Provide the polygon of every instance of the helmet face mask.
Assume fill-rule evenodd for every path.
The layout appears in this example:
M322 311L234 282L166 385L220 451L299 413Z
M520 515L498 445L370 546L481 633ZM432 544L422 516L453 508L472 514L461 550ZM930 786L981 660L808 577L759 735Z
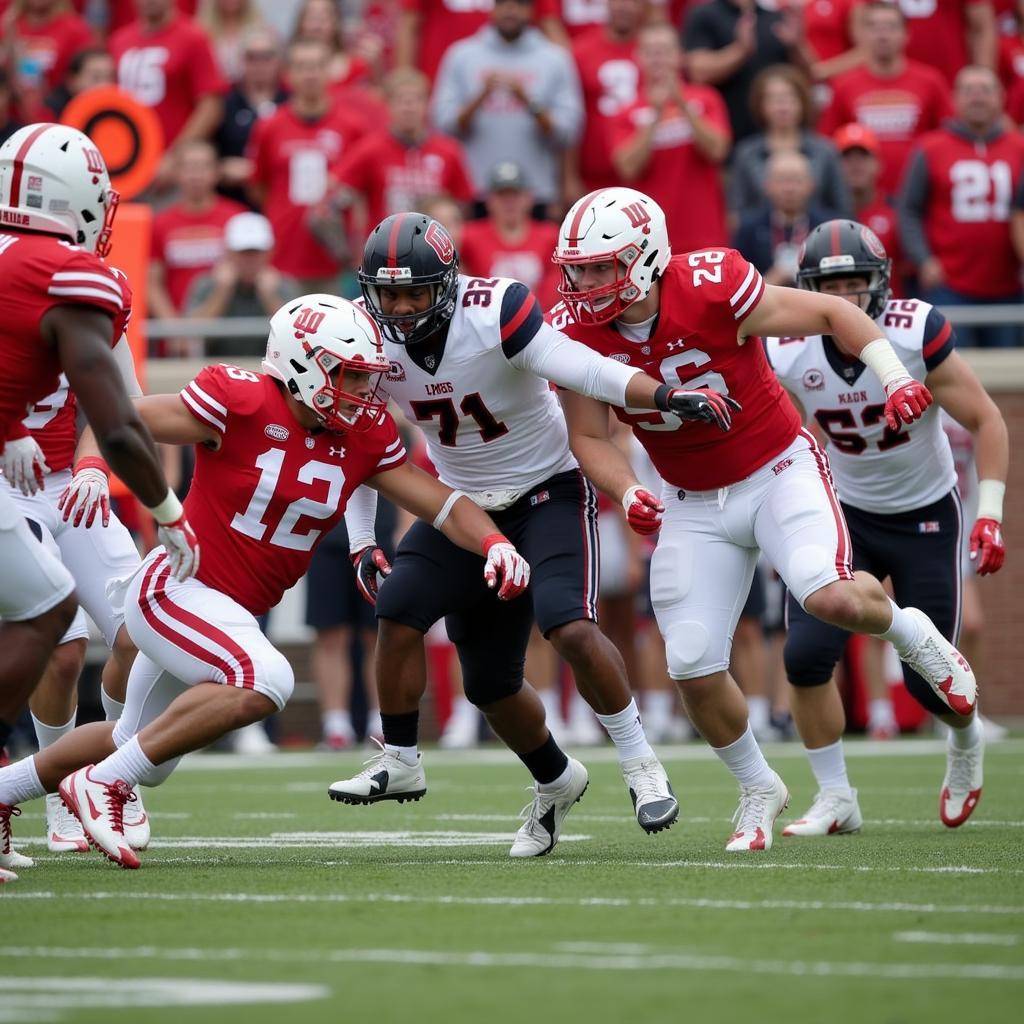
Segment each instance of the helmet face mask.
M868 286L864 291L843 293L848 297L857 294L862 309L874 320L881 314L890 297L891 262L877 236L866 226L850 220L833 220L817 226L807 237L801 249L797 277L798 288L820 292L822 281L861 278L867 280Z
M272 316L263 371L282 382L292 397L311 410L324 428L337 433L361 433L369 430L382 419L387 401L379 397L383 375L389 368L389 360L383 355L379 330L367 312L344 299L326 294L314 294L301 297L281 308ZM359 394L344 389L346 372L369 377L369 394Z
M120 195L112 187L103 157L87 136L73 128L56 124L37 124L23 127L0 146L0 224L62 237L102 257L109 253L111 233Z
M420 213L403 213L386 218L371 233L366 243L358 277L366 307L387 339L399 345L412 345L428 340L446 327L454 314L459 282L458 256L451 238L440 223ZM383 289L426 287L430 289L430 301L424 309L413 312L391 313L385 311Z
M616 187L595 191L577 201L563 220L553 261L561 268L562 282L559 291L571 316L581 324L603 324L615 319L630 305L647 297L668 265L671 255L664 213L652 199L632 189ZM612 278L600 284L584 288L582 282L585 267L608 263L615 269Z

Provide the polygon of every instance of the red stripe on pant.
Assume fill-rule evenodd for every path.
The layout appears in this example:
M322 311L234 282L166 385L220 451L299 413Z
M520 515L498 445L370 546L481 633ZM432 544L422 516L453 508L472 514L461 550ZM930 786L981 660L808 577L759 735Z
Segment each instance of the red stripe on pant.
M148 623L159 635L195 658L221 670L231 685L252 689L255 685L255 669L248 654L227 634L182 608L171 599L164 588L170 573L170 565L161 566L164 556L155 560L147 571L140 596L140 607ZM168 616L208 638L229 652L235 661L233 665L210 649L201 646L186 635L175 630L155 614L154 603ZM150 584L158 572L153 592L149 594Z
M817 464L820 478L829 500L837 528L837 550L835 564L839 579L853 580L853 574L851 558L852 553L848 530L833 484L827 458L809 432L802 430L801 434L807 439Z

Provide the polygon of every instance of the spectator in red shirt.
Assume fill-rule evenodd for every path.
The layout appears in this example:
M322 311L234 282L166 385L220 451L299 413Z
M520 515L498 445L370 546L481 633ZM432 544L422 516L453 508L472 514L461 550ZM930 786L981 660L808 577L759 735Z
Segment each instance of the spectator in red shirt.
M551 259L558 237L558 227L553 222L537 220L532 217L533 198L520 168L511 161L498 164L491 176L486 200L487 218L467 223L463 230L460 252L463 273L480 278L507 277L520 281L533 291L544 309L550 309L558 300L557 289L561 274Z
M664 209L669 233L677 252L725 244L728 238L721 167L731 148L729 117L723 100L714 88L686 83L681 78L682 51L676 30L663 23L646 26L638 34L636 55L643 81L640 98L616 116L609 131L613 163L622 181L652 197Z
M863 60L863 53L858 44L859 36L859 26L863 0L799 0L798 4L802 18L808 49L815 59L811 69L815 80L826 81L859 65Z
M173 146L193 140L210 138L222 118L222 95L228 88L220 73L208 38L191 20L178 14L174 0L136 0L139 19L114 33L109 40L109 48L117 63L119 85L155 111L162 125L167 152L154 186L159 190L169 183L174 164Z
M419 67L432 83L442 58L452 44L472 35L489 22L494 0L400 0L401 9L395 39L395 67Z
M918 279L926 300L939 305L970 305L1021 301L1021 254L1015 252L1010 228L1011 210L1024 207L1024 137L1004 127L1003 90L993 70L969 65L958 73L954 89L956 119L921 139L909 163L900 198L900 227L904 249L917 268ZM1016 324L975 327L956 326L962 343L990 347L1007 347L1020 344L1020 330Z
M463 203L470 203L474 190L460 143L453 138L430 131L428 122L429 82L424 74L414 69L397 69L389 74L385 84L390 120L389 127L369 133L344 153L333 174L343 189L333 199L338 208L350 208L359 196L365 198L367 223L370 227L396 212L419 209L418 201L436 194L445 194Z
M946 80L935 69L907 58L905 54L908 37L905 17L899 8L889 3L874 2L866 5L862 23L862 40L865 53L865 64L834 79L832 103L822 116L818 129L829 136L844 124L855 121L875 132L881 147L882 171L880 186L885 195L897 190L906 161L917 137L938 127L952 112Z
M566 195L572 200L591 191L619 184L618 177L612 164L608 136L609 123L623 108L636 101L640 74L635 58L636 35L646 18L648 9L647 0L607 0L607 21L584 32L574 39L572 49L580 80L584 106L583 132L578 146L567 152Z
M14 16L13 31L9 39L12 51L19 60L31 60L43 78L43 92L47 93L56 88L64 79L70 60L75 53L96 43L94 32L84 20L72 10L68 0L14 0L10 13Z
M992 0L899 0L899 6L906 18L909 36L906 56L936 68L951 84L960 69L969 63L996 69L998 46L998 37L995 13Z
M46 104L54 117L59 119L66 105L78 94L89 89L116 83L116 68L112 58L104 48L92 47L77 52L70 61L64 81L47 97Z
M220 260L224 250L223 238L225 225L230 218L245 209L242 205L217 194L218 165L216 153L211 143L201 140L193 140L179 146L176 152L178 200L154 218L148 284L148 307L152 316L161 319L183 316L185 298L190 284L196 276L209 270Z
M332 235L314 234L310 227L311 214L321 207L328 191L329 170L364 133L363 120L343 107L332 104L329 88L329 51L322 42L301 40L289 46L286 62L286 79L292 91L291 99L277 108L275 113L257 124L250 138L248 156L254 166L249 193L271 222L277 242L272 263L279 272L298 280L304 292L329 292L340 290L339 275L351 252L348 240L352 224L335 223Z
M1024 0L1015 0L1016 16L1013 21L1014 31L1001 36L998 69L1001 80L1007 93L1007 111L1014 123L1020 126L1024 121Z
M855 122L841 127L836 133L833 141L840 154L843 173L851 194L854 207L853 219L871 228L892 260L894 269L892 284L894 297L900 297L904 292L899 281L906 271L899 242L897 209L877 190L881 167L879 141L872 131Z

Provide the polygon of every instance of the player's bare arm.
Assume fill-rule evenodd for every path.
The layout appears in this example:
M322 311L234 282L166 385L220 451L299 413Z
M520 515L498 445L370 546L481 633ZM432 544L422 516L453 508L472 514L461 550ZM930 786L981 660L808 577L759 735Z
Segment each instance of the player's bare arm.
M412 464L407 462L372 477L365 482L394 503L433 525L454 543L472 552L482 554L488 561L485 577L491 587L499 584L498 597L507 600L517 596L528 586L529 566L504 536L489 515L466 496L453 490Z
M766 286L764 294L752 311L742 322L739 331L740 341L753 336L776 337L786 336L831 335L841 349L862 360L882 382L888 398L885 409L885 416L889 426L894 430L919 418L932 402L932 396L927 387L913 379L886 338L879 336L878 326L862 309L838 296L779 286Z
M971 555L980 576L995 572L1002 566L1005 554L1001 533L1005 484L1008 472L1009 448L1007 428L1001 413L967 362L955 350L927 375L926 381L939 405L971 433L974 440L979 483L979 498L977 518L971 532Z
M640 534L654 533L660 525L660 515L665 510L656 497L641 486L626 455L613 439L608 405L595 399L568 391L560 394L569 434L570 446L584 473L598 489L623 506L631 529Z

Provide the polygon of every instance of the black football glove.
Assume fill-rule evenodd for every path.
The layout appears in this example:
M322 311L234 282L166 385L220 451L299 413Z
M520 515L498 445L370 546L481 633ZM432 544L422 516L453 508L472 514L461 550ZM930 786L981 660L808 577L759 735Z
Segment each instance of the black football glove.
M655 398L658 408L662 411L671 413L686 421L702 421L716 426L723 431L731 429L732 411L741 411L742 407L737 401L712 389L702 388L690 390L670 387L666 385L658 389Z
M383 550L373 545L369 545L349 555L355 570L357 586L362 597L371 605L375 605L380 584L391 572L391 567Z

